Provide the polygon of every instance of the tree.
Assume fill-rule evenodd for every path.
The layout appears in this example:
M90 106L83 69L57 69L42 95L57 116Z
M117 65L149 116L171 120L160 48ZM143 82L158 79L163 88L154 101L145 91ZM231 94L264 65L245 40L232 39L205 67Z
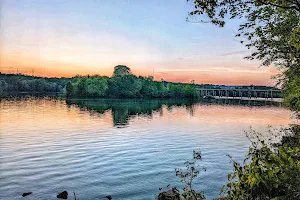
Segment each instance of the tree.
M114 67L113 77L120 77L128 75L132 75L131 69L128 67L124 65L118 65Z
M107 81L107 79L99 77L95 76L97 77L92 77L88 78L85 82L85 91L87 95L87 96L100 97L105 96L108 88Z
M222 187L221 193L224 195L224 199L270 199L288 199L295 200L300 198L300 160L298 156L300 144L300 125L294 125L289 128L279 130L283 133L288 134L282 138L281 143L277 144L268 144L268 142L261 139L262 135L255 132L251 132L251 136L249 138L252 143L247 156L242 165L232 160L234 166L234 170L232 174L228 174L229 183ZM270 132L276 135L277 133Z
M73 86L71 82L68 82L66 86L66 96L69 97L73 95L74 93L74 91Z
M279 82L282 86L286 99L290 96L294 96L293 90L285 89L294 86L294 80L300 78L300 4L300 0L186 0L189 1L193 1L195 6L195 10L190 12L190 16L204 16L207 20L200 19L200 22L211 23L220 27L224 27L226 19L246 19L246 22L241 24L236 35L240 40L240 42L253 51L253 53L245 58L252 60L255 59L261 60L263 65L268 66L273 64L282 69L283 73L281 76L277 77ZM296 108L287 101L287 105L294 110L300 110L300 107ZM300 102L300 98L296 101ZM295 103L299 105L300 103Z
M142 87L141 92L140 90L141 95L149 97L158 97L158 88L157 88L155 83L151 77L146 78L140 77L138 78L140 79L142 83Z
M108 80L109 93L111 96L124 97L138 97L142 88L142 84L141 82L136 76L132 75L129 75L125 76L115 76Z
M200 94L196 89L195 85L191 84L185 84L183 88L184 96L187 97L192 98L196 98L200 96Z
M0 92L8 90L7 89L7 82L6 84L5 80L0 80Z
M300 111L300 77L298 74L298 76L288 81L284 87L284 88L283 92L285 97L284 102L285 105L290 107L293 110Z
M76 89L76 94L79 96L84 96L86 94L85 87L85 79L81 78L80 77L77 83L76 82L76 87L77 91Z

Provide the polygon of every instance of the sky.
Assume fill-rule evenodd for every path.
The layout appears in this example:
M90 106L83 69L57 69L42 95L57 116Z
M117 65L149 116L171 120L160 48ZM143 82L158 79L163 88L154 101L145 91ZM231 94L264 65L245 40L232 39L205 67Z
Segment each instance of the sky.
M154 79L181 82L189 82L193 80L200 84L204 83L232 85L273 85L274 81L270 77L279 73L274 67L261 67L259 61L250 61L242 58L250 53L234 36L238 28L239 21L229 21L223 29L210 24L196 23L187 22L188 12L193 10L193 4L184 0L67 0L0 0L0 72L7 73L13 73L17 72L42 76L70 77L76 75L97 74L111 76L113 71L113 67L120 64L129 66L134 74L145 76L154 75Z

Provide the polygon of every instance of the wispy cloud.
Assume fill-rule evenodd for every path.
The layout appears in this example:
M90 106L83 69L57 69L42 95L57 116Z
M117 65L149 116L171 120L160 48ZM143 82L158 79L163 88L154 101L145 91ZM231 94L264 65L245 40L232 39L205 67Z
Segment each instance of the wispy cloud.
M221 54L221 56L237 55L240 55L245 53L249 53L249 50L242 50L244 51L239 51L224 53L226 54Z
M264 71L269 71L269 68L262 69L262 67L259 71L259 68L250 69L246 67L244 68L238 68L216 67L212 67L210 68L203 69L191 68L186 68L168 69L160 69L159 71L160 73L173 72L211 72L222 72L239 73L244 73L248 74L249 73L258 74L263 72Z

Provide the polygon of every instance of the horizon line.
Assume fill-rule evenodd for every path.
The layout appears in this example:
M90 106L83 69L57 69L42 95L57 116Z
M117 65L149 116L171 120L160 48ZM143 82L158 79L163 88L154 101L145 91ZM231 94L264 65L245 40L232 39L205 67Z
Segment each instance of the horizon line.
M95 77L95 76L112 78L112 76L109 76L97 74L88 74L82 75L78 74L74 76L68 77L60 76L42 76L34 75L19 73L4 73L0 71L0 75L19 75L31 77L42 78L62 78L69 79L79 77ZM231 87L238 86L256 86L271 87L276 88L275 86L261 85L250 84L248 85L230 85L222 84L204 83L194 83L196 85L206 85L223 86ZM170 81L164 80L165 82L174 83L191 84L193 83L188 82L180 82ZM137 77L153 77L151 76L144 76L132 74L133 75ZM162 81L152 79L155 81L160 82Z

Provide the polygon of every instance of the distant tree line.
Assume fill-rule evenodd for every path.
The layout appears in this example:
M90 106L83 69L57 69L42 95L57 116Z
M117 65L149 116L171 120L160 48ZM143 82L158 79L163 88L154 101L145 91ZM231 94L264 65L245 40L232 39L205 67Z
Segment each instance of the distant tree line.
M64 78L49 78L30 76L18 74L1 74L0 72L0 92L63 92L66 85L69 80L70 79Z
M104 76L77 76L67 83L66 88L66 97L112 97L133 98L137 97L156 98L166 98L170 97L185 98L195 98L199 97L199 93L197 90L195 85L193 84L171 83L154 81L152 77L147 77L137 76L133 75L129 67L123 65L119 65L114 68L114 72L111 78Z
M69 98L95 98L104 97L127 98L197 98L200 96L206 94L200 94L198 88L209 89L230 89L234 88L239 89L262 89L266 90L275 89L274 87L262 86L256 86L252 85L248 86L231 86L207 84L198 84L192 83L188 84L184 83L176 83L164 81L154 81L152 76L146 77L133 75L129 67L123 65L119 65L114 68L113 76L110 78L106 76L92 75L80 76L80 75L70 78L51 78L31 76L19 74L0 74L0 92L35 92L42 93L53 92L62 93ZM234 96L231 92L228 96ZM272 97L277 97L275 93ZM247 97L247 94L242 95ZM209 93L205 95L212 95Z

